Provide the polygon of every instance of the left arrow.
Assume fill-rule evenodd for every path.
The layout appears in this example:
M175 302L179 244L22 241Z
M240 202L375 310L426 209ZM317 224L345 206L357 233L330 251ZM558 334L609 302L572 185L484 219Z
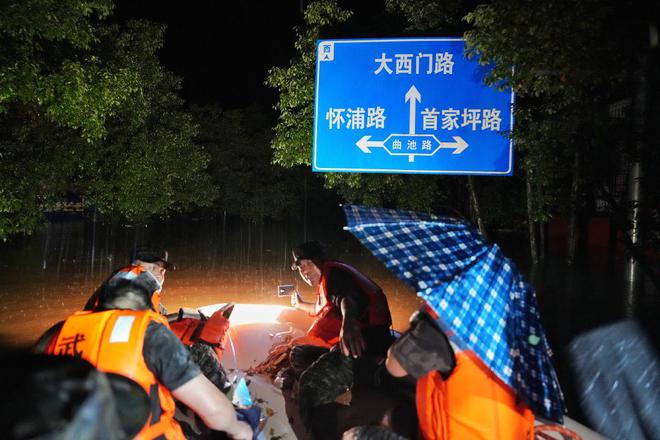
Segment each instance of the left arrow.
M356 144L364 153L371 153L371 152L368 147L383 147L385 142L381 141L370 141L368 140L372 137L367 135L367 136L362 137Z

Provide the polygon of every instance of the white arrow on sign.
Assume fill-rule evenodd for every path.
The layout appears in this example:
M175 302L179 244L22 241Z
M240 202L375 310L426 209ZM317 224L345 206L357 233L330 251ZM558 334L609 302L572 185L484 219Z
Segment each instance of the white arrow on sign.
M453 154L459 154L463 152L469 145L459 136L452 136L455 142L439 142L440 146L439 148L454 149Z
M409 125L409 134L415 134L415 116L416 102L421 102L421 95L413 84L408 91L405 96L405 102L410 102Z
M371 136L367 135L363 137L355 144L365 153L371 153L371 152L368 147L384 147L384 141L370 141L368 140L372 137Z

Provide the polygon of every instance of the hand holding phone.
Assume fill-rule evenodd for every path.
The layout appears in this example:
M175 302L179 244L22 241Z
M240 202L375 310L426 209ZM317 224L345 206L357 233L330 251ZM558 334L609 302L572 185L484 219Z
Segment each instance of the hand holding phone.
M301 309L299 307L303 301L298 291L296 290L290 295L291 305L293 307L297 309Z

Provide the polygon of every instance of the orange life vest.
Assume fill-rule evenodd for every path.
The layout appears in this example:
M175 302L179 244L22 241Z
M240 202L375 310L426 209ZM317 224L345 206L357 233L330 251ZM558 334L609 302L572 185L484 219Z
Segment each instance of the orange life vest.
M135 439L153 439L157 438L176 439L185 439L180 427L174 419L175 403L171 394L165 387L161 385L146 364L143 355L144 336L149 322L155 321L167 326L167 319L154 311L109 310L98 312L83 311L75 313L65 321L60 331L50 343L47 350L49 354L81 357L96 366L99 370L128 377L141 386L148 396L151 403L150 417Z
M472 351L460 351L456 353L456 368L447 380L443 380L438 371L433 371L417 381L416 402L421 437L426 440L445 440L464 439L487 440L532 440L534 436L534 414L523 402L518 402L512 390L500 381Z
M380 326L390 327L392 323L390 312L386 297L379 286L352 266L335 261L326 261L321 269L322 275L318 289L316 309L317 309L316 319L308 331L309 336L320 339L330 346L338 342L343 319L340 311L327 297L327 280L326 275L334 268L338 268L348 273L361 291L368 296L368 305L363 315L357 319L361 327Z

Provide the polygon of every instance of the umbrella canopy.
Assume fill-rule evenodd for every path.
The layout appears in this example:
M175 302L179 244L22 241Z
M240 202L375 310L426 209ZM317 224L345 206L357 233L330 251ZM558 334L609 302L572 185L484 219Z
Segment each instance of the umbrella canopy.
M430 214L346 205L344 209L347 219L346 229L356 236L367 248L395 274L414 289L438 314L444 330L459 347L471 350L539 416L562 424L564 408L563 398L550 357L551 353L538 312L534 290L523 278L514 263L504 256L498 246L487 242L478 232L465 222L450 218Z

